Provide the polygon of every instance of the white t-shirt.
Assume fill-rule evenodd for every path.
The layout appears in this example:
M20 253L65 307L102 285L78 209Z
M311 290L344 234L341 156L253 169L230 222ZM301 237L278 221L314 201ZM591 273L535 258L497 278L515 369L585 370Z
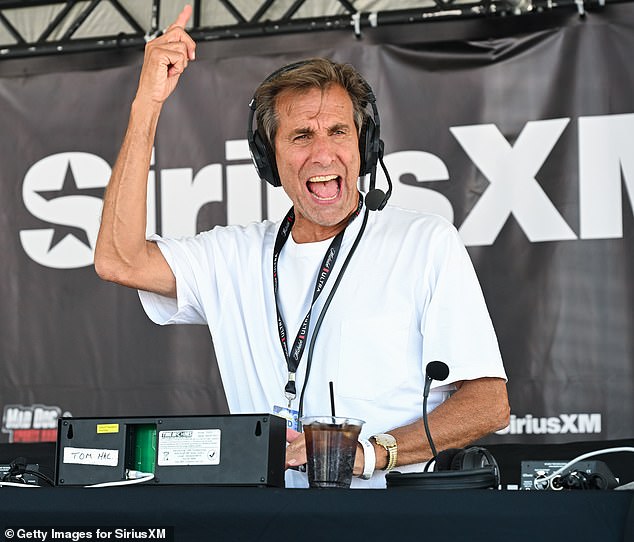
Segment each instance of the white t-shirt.
M303 407L304 416L330 414L329 382L333 381L337 415L363 419L362 439L411 422L421 417L425 366L431 360L441 360L448 364L451 373L445 383L433 382L427 409L431 410L448 397L455 387L447 383L484 377L506 377L494 331L474 269L455 228L442 217L389 207L379 212L371 212L365 232L326 313L316 341ZM141 291L140 298L149 317L158 324L189 323L209 325L228 403L231 413L273 412L275 406L287 406L284 390L289 374L278 335L272 273L272 254L279 223L263 222L243 226L219 227L184 240L155 239L177 279L177 300ZM291 345L309 306L319 266L330 241L297 245L290 237L281 253L278 267L280 304ZM309 341L316 321L363 221L363 213L346 230L339 255L326 287L314 306L308 335ZM353 479L353 487L385 487L384 472L378 472L368 481ZM297 409L306 369L307 345L297 373L298 396L291 407ZM289 472L286 485L306 486L304 474ZM422 464L398 468L401 472L422 470Z

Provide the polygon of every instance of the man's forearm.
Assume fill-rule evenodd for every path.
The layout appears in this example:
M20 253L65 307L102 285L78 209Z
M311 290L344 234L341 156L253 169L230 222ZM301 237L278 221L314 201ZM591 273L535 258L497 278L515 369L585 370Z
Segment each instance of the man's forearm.
M137 93L131 109L130 119L122 147L105 194L101 225L95 253L95 269L101 278L128 286L174 297L177 293L174 275L156 244L146 241L147 201L147 179L155 134L162 105L175 88L189 61L195 58L195 43L185 30L185 26L192 14L192 5L185 5L175 22L160 36L147 43Z
M95 266L99 275L108 280L125 281L125 268L134 268L136 259L143 258L146 249L147 193L147 179L155 133L160 111L160 104L141 104L135 100L132 106L128 128L105 195L100 230L95 255Z
M506 426L509 418L509 409L505 381L498 378L484 378L471 381L465 381L453 395L428 415L431 436L438 452L445 449L462 447ZM408 425L385 431L396 437L398 448L397 466L425 462L433 457L425 432L422 418ZM375 445L376 453L377 469L385 468L388 459L387 452L381 447Z

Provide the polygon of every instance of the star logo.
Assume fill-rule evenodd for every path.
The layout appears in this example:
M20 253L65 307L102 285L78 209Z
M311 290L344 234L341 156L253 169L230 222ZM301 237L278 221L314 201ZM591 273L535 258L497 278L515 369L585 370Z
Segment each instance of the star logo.
M98 233L104 192L111 173L111 168L107 162L97 155L79 152L65 152L44 157L32 165L25 175L22 188L23 203L30 214L41 221L40 227L20 230L20 239L23 249L32 260L47 267L62 269L69 269L88 266L93 264L95 246Z
M88 188L82 189L78 188L73 171L71 162L69 158L62 187L58 190L41 190L35 192L47 201L57 198L67 196L90 196L102 198L106 188ZM68 235L72 235L90 249L92 249L89 239L85 230L77 227L66 225L56 225L54 229L54 233L48 248L49 252Z

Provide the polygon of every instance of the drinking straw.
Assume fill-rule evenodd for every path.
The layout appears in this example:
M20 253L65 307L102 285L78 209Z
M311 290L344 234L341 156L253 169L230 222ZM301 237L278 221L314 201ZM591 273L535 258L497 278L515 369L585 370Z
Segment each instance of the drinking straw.
M332 381L330 381L329 384L330 396L331 410L331 414L333 418L336 416L335 410L334 393L334 386Z

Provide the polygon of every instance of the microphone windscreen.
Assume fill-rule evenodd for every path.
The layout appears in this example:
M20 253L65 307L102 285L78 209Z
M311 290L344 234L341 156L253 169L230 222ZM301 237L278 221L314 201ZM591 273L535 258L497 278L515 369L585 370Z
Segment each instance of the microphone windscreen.
M371 190L366 194L365 199L365 203L367 208L373 211L380 210L381 205L385 198L385 193L381 190L376 188Z
M441 361L432 361L427 364L426 369L426 373L427 377L433 380L443 381L447 378L449 374L449 370L448 365Z

